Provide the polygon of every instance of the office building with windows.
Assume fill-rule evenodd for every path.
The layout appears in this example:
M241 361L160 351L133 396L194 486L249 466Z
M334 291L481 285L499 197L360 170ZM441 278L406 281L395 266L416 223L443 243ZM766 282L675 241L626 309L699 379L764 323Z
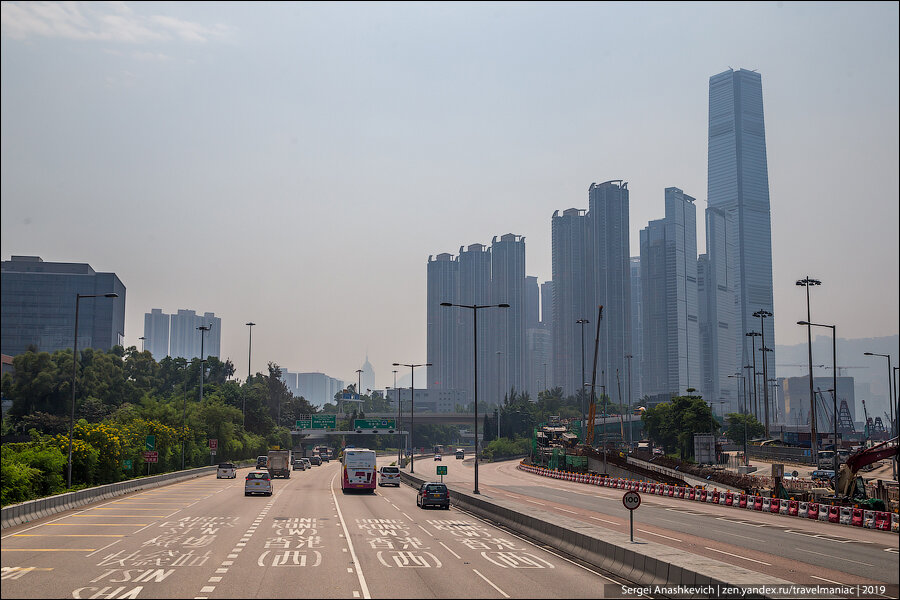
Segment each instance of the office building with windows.
M708 165L708 206L728 213L730 217L728 234L733 250L736 337L739 342L737 365L752 364L752 340L744 334L760 330L760 320L752 315L761 308L774 314L772 258L771 221L761 75L753 71L729 69L710 78L709 94ZM763 319L766 346L775 349L774 317ZM775 378L776 356L772 351L766 358L772 369L767 373L770 378ZM762 364L761 353L756 362Z
M697 284L696 217L695 199L677 188L671 187L665 190L665 219L652 221L640 232L643 342L643 370L642 379L644 393L651 395L661 394L684 395L690 387L699 391L701 383L701 371Z
M103 295L109 293L119 294L116 298L99 297L83 298L79 301L78 330L78 349L91 348L106 351L124 343L125 309L125 286L115 273L98 273L87 263L47 262L36 256L12 256L10 260L0 263L0 340L3 354L15 356L33 347L42 352L52 352L74 347L76 295Z

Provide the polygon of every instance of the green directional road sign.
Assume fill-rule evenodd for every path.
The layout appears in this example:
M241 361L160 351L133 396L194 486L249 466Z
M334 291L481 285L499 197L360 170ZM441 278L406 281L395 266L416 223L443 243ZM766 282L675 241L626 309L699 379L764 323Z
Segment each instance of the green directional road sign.
M447 473L447 466L437 466L436 469L436 474L439 475L446 475Z
M395 429L395 419L389 418L384 419L354 419L354 429L385 430Z
M324 415L301 415L299 419L296 420L296 429L332 429L336 428L336 415L322 414Z
M155 451L155 436L151 435L147 435L149 436L146 436L146 450L149 451Z

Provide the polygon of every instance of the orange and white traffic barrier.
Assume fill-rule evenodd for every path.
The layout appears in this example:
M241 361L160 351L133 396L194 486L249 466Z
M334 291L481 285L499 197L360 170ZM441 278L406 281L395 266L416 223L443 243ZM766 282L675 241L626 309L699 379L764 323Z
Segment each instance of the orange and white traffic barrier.
M733 506L734 496L735 495L731 492L726 492L725 497L725 502L726 506Z
M900 515L894 511L891 515L891 531L896 532L900 531Z
M791 516L799 516L799 502L795 500L790 500L788 505L788 509L787 514Z
M712 495L712 503L718 504L719 500L720 492L716 490L715 490Z
M778 498L771 498L769 505L769 513L778 513L780 508L781 500Z
M753 507L755 511L764 511L764 504L766 499L761 496L754 496L754 502ZM769 508L766 505L765 508Z
M840 507L840 515L839 522L842 524L848 525L852 523L851 522L854 510L858 510L850 507Z
M828 507L828 521L836 523L840 522L840 507L832 505Z
M887 512L876 511L874 515L873 526L874 529L884 530L889 531L891 528L891 514Z

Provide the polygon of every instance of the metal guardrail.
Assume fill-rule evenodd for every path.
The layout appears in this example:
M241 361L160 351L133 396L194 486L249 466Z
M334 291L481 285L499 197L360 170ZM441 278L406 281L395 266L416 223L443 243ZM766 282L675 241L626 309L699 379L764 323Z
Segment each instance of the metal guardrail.
M218 465L209 466L167 473L99 486L28 501L4 507L0 511L0 529L22 524L94 502L112 498L136 491L203 476L215 472ZM234 464L240 468L254 465L254 461L243 461Z

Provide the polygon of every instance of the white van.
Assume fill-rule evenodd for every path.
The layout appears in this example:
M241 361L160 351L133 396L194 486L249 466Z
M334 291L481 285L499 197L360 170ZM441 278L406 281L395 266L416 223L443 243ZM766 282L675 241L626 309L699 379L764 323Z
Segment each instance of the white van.
M234 463L219 463L217 470L217 479L222 478L236 478L236 469Z
M400 469L396 466L383 466L379 469L378 484L379 486L391 485L400 486Z

